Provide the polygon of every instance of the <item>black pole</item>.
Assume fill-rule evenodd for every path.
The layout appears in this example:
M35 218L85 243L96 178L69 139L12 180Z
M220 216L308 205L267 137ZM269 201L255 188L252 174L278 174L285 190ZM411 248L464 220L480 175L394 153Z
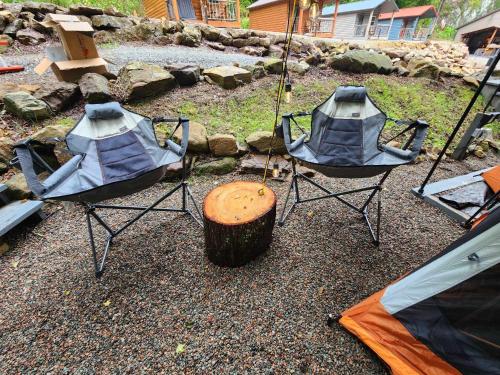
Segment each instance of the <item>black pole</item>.
M497 53L494 60L491 64L485 76L481 82L475 93L464 112L447 141L445 145L419 189L417 193L422 194L426 185L432 176L436 169L442 158L445 154L468 115L480 94L493 72L497 64L500 59L500 53Z

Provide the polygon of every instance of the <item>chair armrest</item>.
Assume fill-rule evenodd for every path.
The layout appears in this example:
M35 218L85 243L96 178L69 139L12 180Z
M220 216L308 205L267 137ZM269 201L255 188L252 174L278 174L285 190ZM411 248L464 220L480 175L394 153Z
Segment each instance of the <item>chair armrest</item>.
M58 184L62 182L72 174L76 170L77 170L80 164L84 157L84 156L80 154L76 155L62 166L49 176L43 183L47 191L49 191L56 187Z
M408 141L402 149L410 149L414 153L419 154L428 131L429 126L428 123L422 120L417 120L410 126L416 129Z
M46 187L40 182L34 168L33 160L32 155L28 147L28 142L25 142L14 145L14 149L19 163L22 171L26 179L27 183L29 187L32 192L39 196L43 195L46 191Z

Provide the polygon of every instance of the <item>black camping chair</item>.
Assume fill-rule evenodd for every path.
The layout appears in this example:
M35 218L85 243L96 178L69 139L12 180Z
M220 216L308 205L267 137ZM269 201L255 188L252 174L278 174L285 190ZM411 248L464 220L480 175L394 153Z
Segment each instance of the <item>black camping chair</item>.
M161 117L152 119L123 109L117 102L98 105L85 105L86 113L66 136L67 148L74 156L62 166L54 171L35 150L35 143L29 139L14 146L17 156L12 162L20 166L32 191L43 200L53 200L77 202L84 205L96 276L102 275L109 250L114 238L150 211L187 213L198 223L202 225L201 215L186 180L186 165L185 156L188 144L189 130L189 120L182 118L172 119ZM147 207L130 205L124 206L98 203L106 200L121 197L138 192L151 186L165 177L170 166L177 163L182 163L182 178L180 183ZM136 216L118 229L113 229L96 213L96 209L112 209L140 211ZM154 130L154 123L171 122L177 123L176 130L181 126L183 132L181 144L176 144L171 138L167 139L163 147L158 144ZM108 233L102 257L98 259L91 217ZM159 204L178 190L181 191L181 208L158 208ZM39 181L37 174L44 169L52 174L43 182ZM189 200L193 203L194 211L189 208Z
M419 153L427 132L428 124L420 120L409 122L390 119L371 101L364 87L341 86L323 103L314 109L312 113L287 114L283 116L280 130L278 134L282 135L289 154L292 158L292 179L283 210L278 223L283 226L286 219L298 204L328 198L335 198L363 216L375 244L379 245L380 229L381 197L382 185L393 168L413 162ZM369 178L383 173L381 180L374 185L348 191L334 192L319 184L301 173L297 172L296 161L329 177L344 178ZM384 144L380 143L380 135L388 119L406 128ZM304 199L300 196L299 179L309 183L323 192L322 196ZM372 192L360 208L345 200L344 196L365 191ZM368 205L378 194L376 232L373 228L368 216ZM389 146L388 143L407 131L413 131L405 145L400 149ZM300 127L296 119L304 116L311 116L311 130L310 135ZM292 140L291 123L295 124L303 134L296 140ZM288 208L291 191L295 192L292 205Z

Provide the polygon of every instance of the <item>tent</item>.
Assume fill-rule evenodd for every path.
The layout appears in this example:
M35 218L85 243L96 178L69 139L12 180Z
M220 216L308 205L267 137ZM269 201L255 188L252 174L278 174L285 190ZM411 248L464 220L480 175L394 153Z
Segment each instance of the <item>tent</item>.
M496 209L469 232L418 268L362 302L342 313L340 323L369 347L388 364L394 374L500 374L500 209Z

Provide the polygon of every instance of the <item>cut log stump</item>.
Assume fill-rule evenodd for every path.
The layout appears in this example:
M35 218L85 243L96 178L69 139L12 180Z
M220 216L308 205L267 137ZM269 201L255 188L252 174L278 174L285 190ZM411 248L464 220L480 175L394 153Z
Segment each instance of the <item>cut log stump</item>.
M237 181L219 186L213 190L205 197L203 206L205 241L206 253L210 261L220 266L235 267L244 265L267 250L272 240L272 233L275 221L276 211L276 195L271 189L257 182L243 181Z

